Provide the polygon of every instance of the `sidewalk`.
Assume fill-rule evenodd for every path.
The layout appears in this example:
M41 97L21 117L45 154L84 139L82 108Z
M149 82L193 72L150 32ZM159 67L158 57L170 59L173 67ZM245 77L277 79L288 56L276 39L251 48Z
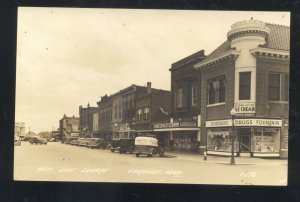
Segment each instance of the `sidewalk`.
M228 157L222 156L217 156L207 155L207 159L205 162L204 157L205 156L196 153L180 152L170 151L166 151L165 154L168 157L172 157L184 160L201 162L206 163L227 164L229 165L231 158L229 155ZM285 159L268 159L253 157L235 157L235 161L237 165L287 165L289 160Z

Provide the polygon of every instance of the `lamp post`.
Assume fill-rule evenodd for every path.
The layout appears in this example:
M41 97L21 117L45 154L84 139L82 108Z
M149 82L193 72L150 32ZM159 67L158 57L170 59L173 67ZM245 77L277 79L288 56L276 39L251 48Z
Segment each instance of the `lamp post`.
M230 112L231 113L232 123L232 129L230 135L232 147L231 148L231 158L230 165L235 165L236 163L235 164L234 153L234 145L235 135L234 120L234 116L236 115L236 111L233 107Z

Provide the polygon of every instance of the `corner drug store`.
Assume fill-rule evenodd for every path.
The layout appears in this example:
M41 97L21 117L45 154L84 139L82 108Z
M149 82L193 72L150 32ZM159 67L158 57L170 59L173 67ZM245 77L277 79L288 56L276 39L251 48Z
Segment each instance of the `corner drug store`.
M284 120L280 119L274 119L245 118L241 119L230 119L220 120L206 121L207 135L207 154L231 156L231 142L229 136L231 130L234 129L236 132L235 143L235 155L238 156L261 157L281 157L281 151L287 145L282 142L286 141L284 131L287 131L283 128L288 126L287 124L283 124Z

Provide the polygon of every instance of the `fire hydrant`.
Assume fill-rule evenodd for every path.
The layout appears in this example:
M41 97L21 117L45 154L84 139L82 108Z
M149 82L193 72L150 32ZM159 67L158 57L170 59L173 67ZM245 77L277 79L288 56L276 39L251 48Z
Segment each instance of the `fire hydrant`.
M205 150L204 152L204 159L206 162L207 158L207 154Z

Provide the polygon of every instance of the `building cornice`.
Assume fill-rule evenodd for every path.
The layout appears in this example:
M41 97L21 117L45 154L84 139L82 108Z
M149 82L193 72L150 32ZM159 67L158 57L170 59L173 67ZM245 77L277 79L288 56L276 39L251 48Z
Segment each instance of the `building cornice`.
M252 55L257 56L265 56L277 58L282 58L286 59L290 58L290 51L282 50L272 49L259 47L257 48L251 49L250 51Z
M230 50L223 53L223 54L217 57L213 58L209 60L206 60L202 62L198 63L194 65L194 68L199 69L201 69L203 67L218 63L228 59L236 59L237 55L238 57L240 53L240 51L234 50Z

